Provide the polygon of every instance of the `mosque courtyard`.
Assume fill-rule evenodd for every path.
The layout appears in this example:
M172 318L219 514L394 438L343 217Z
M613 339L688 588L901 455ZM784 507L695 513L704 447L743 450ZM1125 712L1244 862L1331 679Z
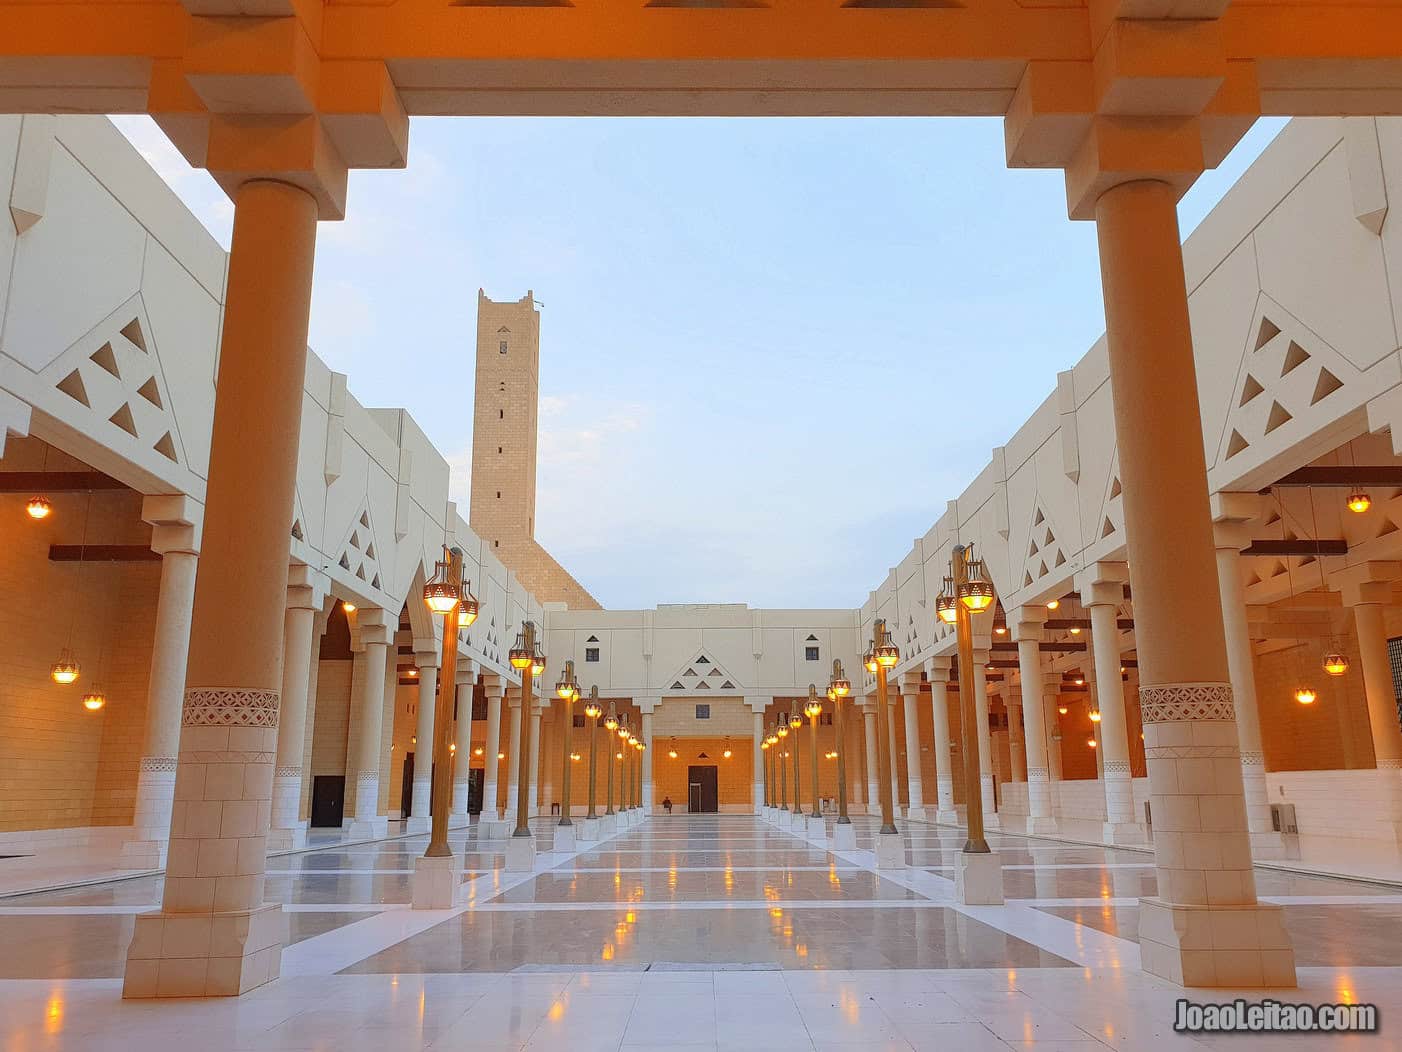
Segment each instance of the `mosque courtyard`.
M1139 897L1156 893L1152 855L1006 834L990 837L1004 863L1005 905L968 907L955 901L949 873L964 840L960 830L910 822L901 831L908 869L877 873L873 864L874 822L858 817L858 850L834 851L755 816L657 815L613 838L570 852L543 851L532 873L508 873L500 850L457 831L449 839L464 855L468 890L461 906L441 911L409 910L412 861L427 842L421 835L339 848L332 844L269 860L265 895L288 911L291 931L280 980L234 1001L136 1002L117 999L135 914L160 895L159 877L138 877L0 899L0 1049L209 1050L551 1049L570 1050L718 1049L1050 1050L1320 1047L1321 1035L1174 1034L1175 1003L1186 991L1140 971L1134 925ZM1285 1002L1374 1004L1384 1022L1402 1008L1402 887L1259 867L1255 874L1261 900L1281 904L1298 959L1298 989L1270 993ZM1395 1047L1383 1034L1329 1036L1330 1047ZM1262 991L1198 991L1199 1000L1259 999ZM552 822L536 821L542 849L550 845Z

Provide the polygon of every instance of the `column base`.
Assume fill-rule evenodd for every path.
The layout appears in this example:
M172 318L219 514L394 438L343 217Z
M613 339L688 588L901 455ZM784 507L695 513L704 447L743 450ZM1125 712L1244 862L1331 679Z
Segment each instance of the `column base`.
M308 833L308 823L300 822L293 826L285 828L271 828L268 833L267 842L267 850L271 852L300 850L306 846Z
M534 836L517 837L513 835L507 839L506 852L506 871L511 872L529 872L534 871L537 851Z
M122 996L129 999L191 997L237 996L279 977L281 952L288 937L288 920L280 904L268 904L251 910L175 915L158 911L138 915L128 953Z
M789 823L789 828L794 831L804 832L806 828L806 817L799 811L790 812Z
M876 838L875 853L877 869L903 869L907 867L903 839L899 834L878 834Z
M576 836L575 826L572 824L567 826L563 825L556 825L553 830L553 839L552 850L556 852L573 852L576 848Z
M1121 823L1107 822L1103 824L1102 838L1107 845L1142 845L1148 842L1148 837L1144 828L1136 822Z
M353 840L370 840L383 839L388 836L388 818L384 816L375 816L370 818L356 818L344 823L343 827L347 837Z
M462 857L457 855L437 857L420 856L415 859L414 870L411 881L412 899L412 910L440 910L451 909L458 905L462 886Z
M160 870L165 868L168 848L168 840L151 838L153 839L129 840L122 844L119 859L119 868L126 870Z
M591 843L599 840L600 818L585 818L576 823L576 841L584 843Z
M486 840L496 841L505 839L510 835L511 829L508 821L492 817L479 822L477 826L477 836L479 841Z
M835 824L833 828L832 841L832 849L837 850L856 850L856 843L855 826L849 822Z
M618 817L617 814L605 814L599 818L599 838L611 837L617 834L619 829Z
M962 851L957 854L955 869L955 896L957 901L965 905L1002 905L1004 901L1004 885L1001 859L997 852L978 853Z
M1052 816L1039 816L1037 817L1028 817L1026 821L1026 832L1033 835L1044 834L1056 834L1058 830L1058 821Z
M422 834L430 832L431 828L431 817L419 816L415 815L404 820L403 831L407 834Z
M823 842L827 841L826 822L822 817L809 816L805 821L805 832L808 839Z
M1261 904L1193 906L1167 903L1157 897L1140 899L1139 937L1143 970L1181 986L1222 988L1291 987L1297 986L1294 953L1283 923L1283 910L1279 905Z
M908 821L918 821L924 823L928 823L928 818L926 809L922 806L912 806L907 808L905 816Z
M940 810L936 812L935 819L936 824L941 825L956 826L960 825L958 811L952 810Z

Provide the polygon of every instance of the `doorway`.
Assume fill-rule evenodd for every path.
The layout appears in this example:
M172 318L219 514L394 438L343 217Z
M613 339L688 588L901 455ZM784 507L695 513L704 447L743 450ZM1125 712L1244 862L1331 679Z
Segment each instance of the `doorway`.
M345 779L343 775L318 775L313 777L309 825L313 827L329 827L340 828L343 822L344 812L344 791Z
M688 813L718 813L718 767L712 766L688 766Z
M402 817L406 819L412 816L412 791L415 757L415 753L409 751L406 755L402 770L401 787L401 805Z

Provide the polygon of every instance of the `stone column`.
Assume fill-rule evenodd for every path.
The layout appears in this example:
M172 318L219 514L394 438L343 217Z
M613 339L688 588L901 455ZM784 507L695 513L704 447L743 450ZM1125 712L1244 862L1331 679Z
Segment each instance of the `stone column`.
M1088 568L1078 585L1082 603L1089 611L1097 700L1101 719L1097 730L1098 752L1103 778L1106 818L1103 836L1108 844L1132 844L1145 842L1145 830L1137 820L1134 808L1119 642L1118 609L1124 600L1124 580L1128 568L1118 564L1097 564Z
M122 867L130 869L160 869L165 867L176 779L177 754L181 732L181 713L198 559L196 513L187 497L147 497L143 503L143 518L153 523L151 550L161 553L162 561L150 668L144 742L140 761L131 839L122 845ZM159 510L154 505L162 500L173 505ZM189 519L184 524L172 518Z
M123 994L128 997L237 995L277 978L288 926L280 905L264 903L264 874L279 713L288 556L303 398L317 203L305 190L274 180L253 180L234 189L235 220L228 266L199 574L195 590L165 884L161 909L138 917L129 950Z
M452 807L450 813L450 825L455 828L466 828L472 823L469 809L472 762L474 674L473 663L459 655L456 670L455 723ZM483 749L484 791L489 768L488 753ZM485 795L483 796L482 817L489 817ZM495 749L490 755L495 758Z
M985 827L989 829L1000 829L1000 817L996 811L990 730L989 725L989 705L986 672L986 666L990 654L986 651L975 651L973 672L974 696L977 725L978 754L981 774L981 794Z
M300 820L300 808L308 701L312 678L313 650L320 647L314 630L316 617L322 606L324 590L318 587L313 568L295 563L289 570L284 632L284 652L282 682L282 701L273 794L272 821L268 841L269 850L290 850L306 846L307 822Z
M933 658L926 661L926 669L931 691L932 723L936 772L936 788L937 804L935 820L938 824L958 825L958 816L954 806L951 743L948 706L948 680L952 665L951 658Z
M1294 986L1294 959L1278 908L1257 903L1247 830L1239 750L1220 609L1193 348L1176 211L1178 192L1165 181L1143 180L1117 184L1099 196L1095 205L1107 326L1107 343L1130 566L1134 567L1136 636L1159 894L1141 901L1139 934L1144 970L1187 986Z
M1266 782L1254 664L1254 653L1248 627L1244 590L1239 563L1239 551L1251 542L1245 527L1216 523L1214 527L1215 551L1229 673L1235 709L1248 828L1254 856L1258 858L1280 858L1284 856L1283 836L1273 830Z
M908 797L907 820L928 821L923 802L923 795L918 718L919 692L920 686L919 673L906 676L902 684L907 765Z
M1060 715L1062 676L1059 672L1043 673L1043 695L1048 728L1047 737L1048 774L1050 783L1060 782L1063 778L1063 760L1061 714ZM1053 817L1056 813L1055 800L1053 796Z
M1384 781L1386 799L1390 808L1389 819L1395 842L1402 846L1402 731L1399 727L1399 705L1396 697L1387 648L1384 606L1391 598L1391 581L1373 580L1345 588L1345 602L1352 607L1359 648L1361 668L1378 777Z
M1010 781L1026 783L1027 779L1026 757L1024 743L1023 708L1019 688L1010 687L1005 694L1009 726Z
M1047 710L1055 714L1056 696L1048 698L1045 692L1046 674L1042 672L1040 645L1045 610L1035 611L1024 609L1009 613L1010 632L1017 643L1022 704L1028 792L1028 833L1055 833L1052 808L1047 728Z
M641 754L641 766L642 781L640 802L643 815L650 814L652 809L653 789L652 767L654 750L653 745L653 713L650 707L642 710L640 723L642 741L647 747Z
M404 831L408 833L426 833L430 830L434 731L438 678L438 653L429 651L416 651L414 658L418 669L415 760L413 774L410 816L405 822ZM446 683L443 689L452 689Z
M360 649L352 669L352 697L354 736L350 751L356 776L352 817L346 822L346 833L353 840L384 838L388 833L388 819L379 813L380 768L387 672L395 619L386 611L376 608L362 608L349 615L352 621L352 647Z
M497 755L502 752L501 739L502 707L505 688L503 680L497 675L483 673L482 677L487 709L484 754L483 810L479 820L479 838L496 839L509 836L510 828L497 804L500 792L498 788L501 762ZM508 727L508 741L511 732Z
M900 801L901 795L899 790L898 739L896 728L897 723L895 707L899 697L899 687L895 684L890 684L888 688L890 692L888 696L890 702L889 717L887 721L888 755L890 759L890 771L891 789L894 815L900 816L902 812Z
M506 695L509 708L509 740L507 754L507 786L506 815L508 820L515 815L520 790L518 773L520 751L522 747L522 713L523 703L520 688L511 688Z
M541 801L540 792L544 774L541 764L542 711L540 703L536 703L531 706L528 743L529 753L528 768L531 773L531 781L527 788L528 796L528 814L538 815Z
M753 712L753 789L755 812L761 815L764 811L764 752L762 745L765 736L764 729L764 714L762 708Z
M863 722L867 777L866 809L868 814L880 814L876 719L875 700L870 698L863 708Z

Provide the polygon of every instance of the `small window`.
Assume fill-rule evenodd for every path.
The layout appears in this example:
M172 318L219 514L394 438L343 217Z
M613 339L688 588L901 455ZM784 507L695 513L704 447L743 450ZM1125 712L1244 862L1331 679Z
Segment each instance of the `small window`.
M819 661L819 647L815 646L805 646L805 660L810 661Z
M499 419L504 419L504 409L499 409Z
M499 353L503 355L507 354L508 350L508 342L502 339L499 343Z
M710 710L710 705L708 704L696 704L695 709L695 718L698 720L709 720L711 715Z
M833 713L829 712L822 712L819 721L821 726L831 726L833 723Z
M499 540L494 540L493 543L493 547L495 548L499 546Z
M575 728L584 728L586 724L586 717L580 713L575 713L572 718L573 719L572 726Z
M585 649L585 662L598 662L600 659L600 648L596 647L590 647Z

